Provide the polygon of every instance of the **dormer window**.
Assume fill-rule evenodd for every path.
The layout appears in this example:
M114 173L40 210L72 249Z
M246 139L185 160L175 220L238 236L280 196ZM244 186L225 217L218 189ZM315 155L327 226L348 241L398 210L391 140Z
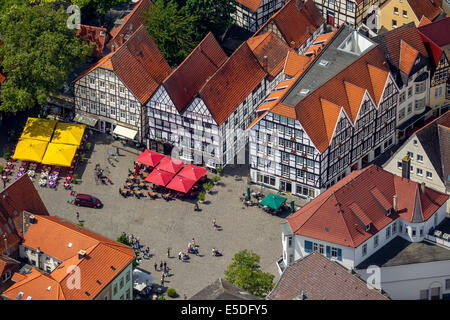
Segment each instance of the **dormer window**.
M368 232L370 230L371 224L370 224L365 227L365 231Z
M388 210L386 214L386 216L390 216L390 215L392 212L392 208L388 209Z

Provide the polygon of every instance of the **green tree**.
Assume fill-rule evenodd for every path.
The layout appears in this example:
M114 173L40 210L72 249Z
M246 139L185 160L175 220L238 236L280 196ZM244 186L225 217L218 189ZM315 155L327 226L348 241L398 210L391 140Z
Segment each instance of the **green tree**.
M194 31L193 27L196 20L196 16L186 16L183 7L180 11L175 0L157 0L143 16L143 20L149 33L155 42L165 59L172 65L181 63L185 58L195 47L196 43L194 37Z
M185 11L186 9L186 15L198 17L194 23L195 36L197 41L201 41L209 31L213 32L218 38L226 29L229 26L233 23L232 15L236 10L232 0L186 0Z
M26 0L0 0L0 14L7 12L13 5L20 6L24 5L25 4L29 2Z
M92 44L88 44L76 37L76 31L67 27L66 22L69 16L63 8L56 10L51 9L47 3L31 6L18 6L4 14L0 15L0 33L3 44L0 48L0 64L7 77L0 90L2 104L0 110L13 113L33 107L37 104L45 104L50 93L57 94L69 75L79 64L83 62L92 49Z
M105 15L110 9L118 6L124 3L129 2L129 0L71 0L70 2L75 5L81 8L86 8L93 9L99 14ZM61 0L30 0L30 3L61 3Z
M122 235L118 237L117 242L124 244L128 246L132 247L135 254L135 258L133 261L133 268L135 268L140 265L139 264L138 260L140 259L140 251L135 248L133 248L132 244L128 241L127 237L122 234Z
M273 274L262 272L260 268L260 257L254 252L246 250L242 250L235 255L231 264L227 268L224 273L226 277L225 279L240 288L256 296L264 298L274 286L273 280L274 278Z

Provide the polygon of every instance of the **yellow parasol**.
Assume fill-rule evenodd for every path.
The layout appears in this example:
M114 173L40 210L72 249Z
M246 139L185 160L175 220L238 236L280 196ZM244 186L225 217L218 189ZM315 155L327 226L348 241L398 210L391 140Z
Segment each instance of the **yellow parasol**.
M60 122L56 124L56 128L54 132L53 137L51 141L52 143L67 144L79 146L81 142L85 131L86 125L69 123L62 123Z
M39 140L29 139L20 139L16 147L15 152L12 159L17 159L27 161L37 162L41 162L42 159L46 151L47 145L48 147L48 142Z
M44 164L51 165L59 166L70 167L73 159L77 150L77 146L73 145L53 143L49 143L47 149L43 158L41 162Z
M50 142L56 123L56 120L50 120L38 118L28 118L20 139L32 139Z

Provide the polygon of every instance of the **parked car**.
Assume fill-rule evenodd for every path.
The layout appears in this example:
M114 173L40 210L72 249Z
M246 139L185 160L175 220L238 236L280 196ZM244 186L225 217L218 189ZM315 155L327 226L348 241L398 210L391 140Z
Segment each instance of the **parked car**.
M85 194L77 194L76 198L75 196L74 204L78 206L92 207L95 208L102 208L103 206L102 202L97 198L93 196Z

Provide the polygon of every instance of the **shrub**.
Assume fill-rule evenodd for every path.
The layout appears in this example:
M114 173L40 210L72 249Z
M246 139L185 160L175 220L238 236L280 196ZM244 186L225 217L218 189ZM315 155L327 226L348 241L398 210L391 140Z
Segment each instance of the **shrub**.
M218 174L221 174L223 170L222 166L219 166L216 170Z
M3 153L3 158L7 160L8 160L10 156L10 152L8 151Z
M92 143L88 142L86 144L86 150L90 150L91 148L91 144Z
M220 176L214 176L213 178L212 176L212 181L215 183L219 182L221 180Z
M82 222L81 221L78 225L81 227L84 227L84 223Z
M172 298L174 298L176 295L177 294L175 289L173 288L169 288L166 293L167 293L168 296Z
M158 300L166 300L164 296L165 295L160 295L158 298Z
M78 175L76 172L73 176L73 183L77 183Z
M201 201L205 201L206 195L204 192L200 192L198 196L198 199Z
M213 186L210 182L206 182L208 183L203 184L203 189L208 192L213 188Z
M84 152L82 155L81 153L80 160L82 163L83 163L85 159L86 154Z
M2 173L4 169L4 168L5 167L0 165L0 173Z

